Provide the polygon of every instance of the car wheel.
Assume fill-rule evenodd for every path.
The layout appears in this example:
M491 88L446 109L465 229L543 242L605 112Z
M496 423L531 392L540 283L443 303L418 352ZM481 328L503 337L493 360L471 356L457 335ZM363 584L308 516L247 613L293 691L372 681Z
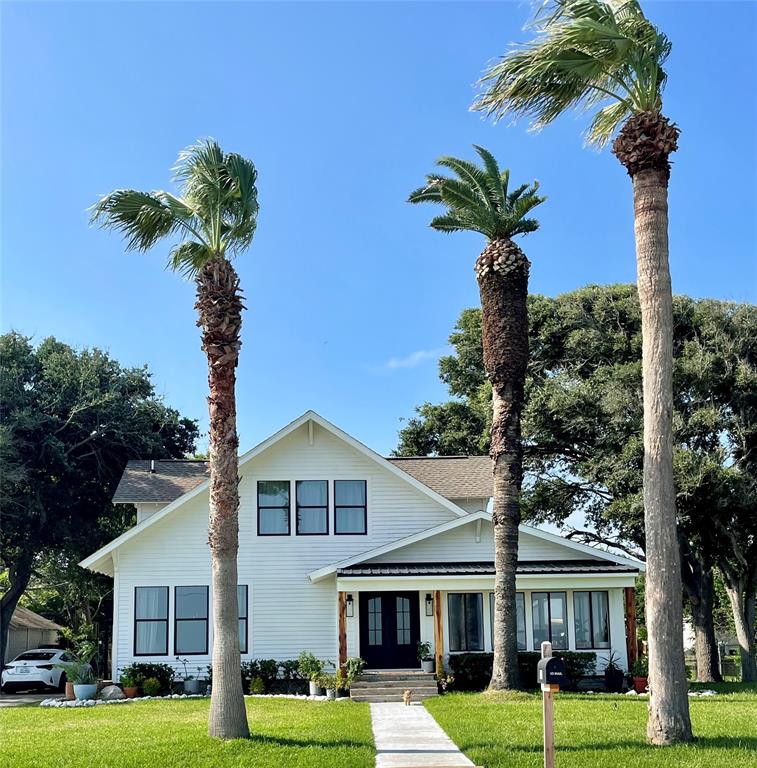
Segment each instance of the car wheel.
M6 684L2 686L2 693L6 694L10 694L15 692L15 687L11 684Z
M58 692L65 692L65 688L67 680L66 672L62 672L60 676L57 688Z

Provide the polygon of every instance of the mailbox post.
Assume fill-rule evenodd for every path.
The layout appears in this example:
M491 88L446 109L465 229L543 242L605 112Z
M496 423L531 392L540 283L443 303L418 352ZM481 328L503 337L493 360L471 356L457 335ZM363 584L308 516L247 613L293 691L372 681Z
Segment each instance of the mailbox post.
M542 657L537 666L537 680L540 684L543 696L543 725L544 747L544 768L554 768L555 753L554 748L554 693L560 690L560 683L566 679L565 668L563 661L552 656L552 646L550 642L546 641L541 643L541 653Z

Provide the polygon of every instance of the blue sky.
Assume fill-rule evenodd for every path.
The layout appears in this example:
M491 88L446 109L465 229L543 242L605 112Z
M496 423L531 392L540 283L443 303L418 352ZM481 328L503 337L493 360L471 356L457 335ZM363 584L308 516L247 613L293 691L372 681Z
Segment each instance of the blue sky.
M193 310L193 285L164 270L167 245L147 255L125 254L118 236L89 228L85 208L116 186L149 189L170 186L170 170L179 149L206 135L253 159L259 170L260 219L255 241L238 265L247 299L238 387L240 446L246 449L310 407L384 453L395 447L397 430L417 403L444 398L435 363L460 310L479 302L472 267L483 241L476 235L443 236L426 228L433 208L404 203L440 154L471 156L473 142L491 148L516 181L538 179L549 199L538 211L543 228L520 242L533 262L531 291L553 295L585 285L635 279L630 183L612 154L583 148L584 118L569 116L537 135L525 126L492 125L468 110L480 70L512 41L523 39L530 6L524 3L4 3L2 7L2 328L107 349L124 365L148 364L166 401L206 426L206 372ZM757 6L750 2L646 2L646 11L674 40L664 110L683 129L671 185L671 261L675 292L753 302L757 297L755 93Z

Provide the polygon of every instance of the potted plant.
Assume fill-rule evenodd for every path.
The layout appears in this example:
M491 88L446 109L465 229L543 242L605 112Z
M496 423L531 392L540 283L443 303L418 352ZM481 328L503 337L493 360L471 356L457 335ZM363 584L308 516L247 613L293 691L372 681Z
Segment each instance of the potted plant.
M200 684L199 675L202 669L201 667L197 667L198 675L197 677L187 673L187 666L188 660L176 656L176 661L182 664L184 669L183 680L183 686L185 694L195 694L199 693Z
M645 692L648 684L648 658L645 656L639 656L633 663L631 667L630 673L633 685L635 691L640 694Z
M608 693L621 693L623 688L624 673L618 664L619 658L615 652L611 652L606 659L606 665L604 671L605 687Z
M338 685L337 675L322 673L318 679L320 686L325 689L327 700L333 700L336 698L336 692Z
M324 666L324 661L317 659L310 651L304 651L299 655L298 662L298 668L301 675L305 678L309 680L309 693L312 697L320 693L319 679L323 672Z
M74 660L67 662L60 662L56 666L63 669L66 673L67 681L73 684L75 699L83 700L94 699L97 692L97 679L94 671L90 663L97 652L97 645L90 641L84 641L74 649L70 650L69 654Z
M121 671L120 679L119 681L126 698L134 698L138 695L140 679L138 672L132 666L128 666Z
M357 679L364 669L366 663L361 657L351 657L346 660L343 668L345 680L345 689L349 690L353 682Z
M434 673L435 661L432 653L432 649L430 643L423 641L419 641L417 647L417 657L421 664L422 670L427 673Z

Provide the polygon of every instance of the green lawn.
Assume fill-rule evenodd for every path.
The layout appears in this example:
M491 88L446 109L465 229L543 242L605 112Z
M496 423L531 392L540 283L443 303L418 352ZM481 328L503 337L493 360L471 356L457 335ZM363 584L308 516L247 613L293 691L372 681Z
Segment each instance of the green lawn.
M697 741L691 745L656 749L645 744L647 700L623 696L592 696L572 694L558 694L555 705L556 768L620 768L642 766L647 768L749 768L757 766L757 685L739 684L700 686L730 692L710 698L691 699L691 714ZM450 736L475 764L493 768L542 768L541 694L521 693L512 695L470 694L448 694L425 703L428 709Z
M247 699L247 706L252 737L249 741L218 742L207 737L208 700L149 702L76 709L9 708L0 710L0 767L5 768L166 768L225 768L233 766L253 766L257 768L373 768L375 758L368 705L349 702L311 702L286 699Z

